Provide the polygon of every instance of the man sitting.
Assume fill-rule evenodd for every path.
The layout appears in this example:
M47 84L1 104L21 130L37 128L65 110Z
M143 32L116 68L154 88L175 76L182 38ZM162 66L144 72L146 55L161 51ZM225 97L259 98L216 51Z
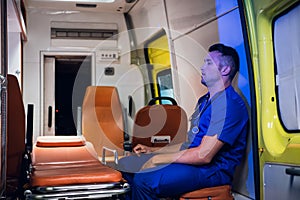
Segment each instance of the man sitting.
M132 192L128 198L136 200L157 199L161 197L177 197L184 193L203 188L227 184L231 184L235 169L243 157L246 146L246 137L248 130L248 114L246 106L241 97L236 93L231 84L233 79L239 68L239 58L237 52L231 47L226 46L222 44L215 44L210 47L208 55L204 60L204 64L201 68L202 78L201 83L208 87L208 93L200 98L191 119L191 126L188 132L188 141L182 144L165 147L159 150L156 148L139 144L133 148L134 154L120 160L119 165L119 170L123 172L123 177L131 184Z

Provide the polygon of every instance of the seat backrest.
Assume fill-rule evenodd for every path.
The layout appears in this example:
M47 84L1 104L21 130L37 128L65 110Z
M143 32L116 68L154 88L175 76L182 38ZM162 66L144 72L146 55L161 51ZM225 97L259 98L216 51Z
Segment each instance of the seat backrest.
M25 150L25 113L23 101L21 92L18 81L16 77L12 75L7 75L7 81L8 79L7 88L7 174L8 178L15 178L19 179L21 174L22 157Z
M143 144L149 146L161 147L170 144L176 144L184 142L186 139L187 128L188 122L186 113L180 106L176 105L148 105L139 110L136 114L133 128L132 143L133 147L138 144Z
M123 152L124 130L124 123L123 118L122 109L117 88L110 86L90 86L87 87L83 102L82 109L82 133L86 140L92 143L95 148L98 155L102 157L102 150L103 146L112 149L117 150L120 156Z

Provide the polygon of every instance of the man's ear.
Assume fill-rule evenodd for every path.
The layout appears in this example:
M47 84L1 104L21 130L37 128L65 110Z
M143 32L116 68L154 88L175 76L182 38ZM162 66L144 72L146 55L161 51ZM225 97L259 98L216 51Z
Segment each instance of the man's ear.
M221 75L224 76L229 76L229 75L231 71L231 67L229 66L223 66L221 70Z

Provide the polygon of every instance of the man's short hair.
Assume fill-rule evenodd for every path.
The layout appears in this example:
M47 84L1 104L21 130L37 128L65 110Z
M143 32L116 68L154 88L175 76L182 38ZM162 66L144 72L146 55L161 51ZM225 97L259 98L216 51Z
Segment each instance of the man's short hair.
M221 65L230 65L231 67L232 68L230 73L229 76L231 79L232 80L237 72L239 71L239 57L237 51L233 48L220 43L218 43L209 47L209 52L216 51L221 53L223 58L221 61Z

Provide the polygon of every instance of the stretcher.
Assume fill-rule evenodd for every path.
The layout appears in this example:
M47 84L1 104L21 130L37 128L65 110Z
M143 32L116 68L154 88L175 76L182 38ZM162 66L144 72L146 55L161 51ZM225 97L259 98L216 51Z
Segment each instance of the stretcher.
M25 191L25 199L99 199L103 198L108 199L118 199L130 190L129 185L123 181L121 173L101 163L98 159L97 154L92 144L88 142L82 136L43 136L37 138L37 142L33 147L31 157L32 163L30 173L30 189Z

